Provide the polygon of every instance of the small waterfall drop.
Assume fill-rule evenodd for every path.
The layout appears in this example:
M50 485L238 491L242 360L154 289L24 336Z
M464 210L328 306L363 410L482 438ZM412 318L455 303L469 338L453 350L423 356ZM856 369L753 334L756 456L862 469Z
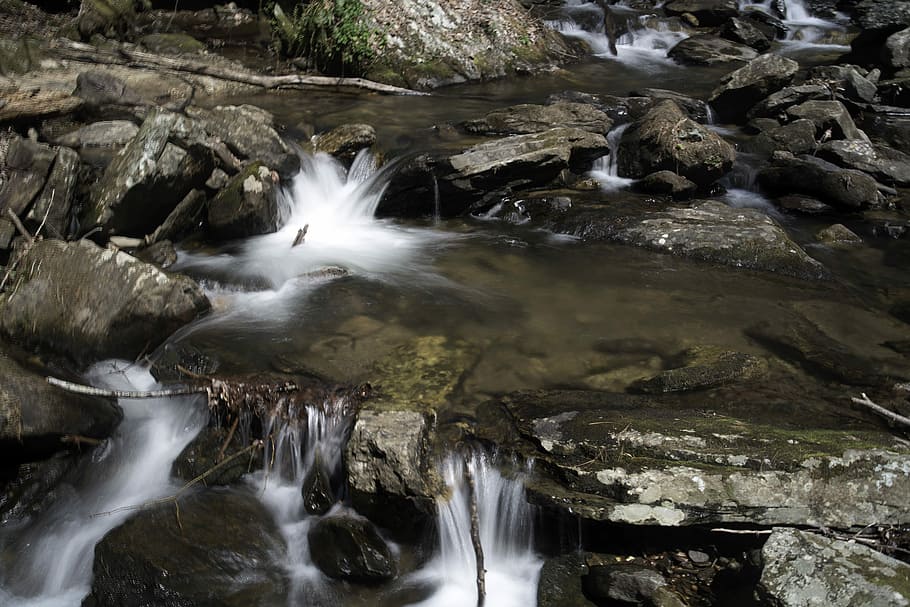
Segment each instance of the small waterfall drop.
M629 125L626 123L612 129L607 135L610 153L595 160L592 169L589 174L600 184L602 190L606 192L618 191L631 185L636 180L618 176L618 165L619 143L623 133Z
M765 0L761 2L751 2L747 0L739 0L739 11L759 10L773 16L780 18L789 29L783 42L787 46L795 48L819 47L848 50L848 47L842 44L829 42L830 35L835 32L843 31L844 27L840 24L813 16L803 0ZM777 7L778 4L783 7L783 16Z
M523 484L519 480L503 477L493 466L488 456L477 453L466 461L451 455L443 465L444 478L451 494L438 500L439 552L425 568L413 574L414 578L437 586L436 592L429 598L413 607L460 607L477 604L476 563L470 529L469 491L465 484L464 465L470 466L474 476L480 535L486 571L486 605L498 607L525 607L536 604L537 584L542 561L533 551L533 530L531 508L526 502Z
M0 604L27 607L78 607L90 590L95 545L110 531L136 513L142 504L173 494L177 488L170 476L172 462L201 429L207 418L207 411L192 397L160 399L119 399L125 417L106 446L98 448L78 471L71 492L62 492L63 499L46 510L28 527L13 535L12 545L0 548L16 550L17 562L11 571L0 573ZM160 387L145 368L123 361L106 361L93 366L86 377L88 383L102 387L121 390L153 390Z

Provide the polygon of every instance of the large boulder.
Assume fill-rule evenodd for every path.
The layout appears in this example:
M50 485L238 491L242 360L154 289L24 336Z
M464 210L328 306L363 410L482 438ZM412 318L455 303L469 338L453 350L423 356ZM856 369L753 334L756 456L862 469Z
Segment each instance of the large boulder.
M654 568L632 563L611 563L590 567L590 572L584 581L584 585L587 595L606 604L614 603L633 605L653 605L657 607L684 607L685 603L671 590L665 577Z
M791 120L804 119L811 120L816 126L817 135L819 139L856 139L868 141L867 135L857 127L845 105L838 101L812 100L787 108L786 113Z
M910 26L893 34L887 38L884 47L883 59L887 66L895 70L900 70L910 68Z
M547 105L522 104L490 112L481 119L469 120L461 124L462 128L468 132L486 135L519 134L537 133L551 129L556 125L569 128L576 128L594 133L605 135L610 129L613 123L607 114L589 104L565 102L559 102Z
M668 51L667 56L684 65L698 65L709 66L738 61L746 62L754 59L758 56L758 52L748 46L708 34L700 34L684 39Z
M904 186L910 185L910 155L895 149L885 146L877 145L861 140L834 140L822 144L818 150L818 156L846 168L858 170L868 174L883 183Z
M810 155L795 156L785 153L776 153L772 163L758 174L757 182L764 190L774 195L803 194L814 197L834 207L846 210L855 210L877 205L880 197L876 180L864 173L857 171L838 167L830 163Z
M811 532L794 529L778 528L773 531L762 549L763 570L757 588L757 595L767 604L783 607L808 607L818 605L828 605L832 607L849 607L859 605L882 607L897 607L910 604L910 565L856 542L829 538Z
M662 170L674 171L701 186L706 186L718 179L731 169L735 158L735 149L715 133L687 117L675 102L667 100L658 104L623 132L619 147L619 175L625 177L640 178L650 173Z
M87 209L83 213L82 231L87 232L97 228L108 234L143 236L153 231L193 188L202 187L214 167L213 153L198 140L202 136L185 116L156 109L151 111L133 140L121 150L107 168L96 186ZM183 148L171 142L177 137L196 140Z
M234 176L209 204L208 211L208 225L210 233L219 238L237 238L274 232L278 223L277 181L268 167L257 162L250 165L243 171Z
M745 118L747 110L761 100L789 84L799 68L799 64L791 59L772 54L765 54L751 61L746 65L722 77L719 84L710 95L709 100L722 121L735 122Z
M0 305L0 330L11 339L65 354L80 362L103 357L134 358L144 351L149 351L176 330L210 308L210 304L198 285L186 276L165 274L153 265L144 263L125 253L101 248L87 240L68 243L55 240L44 240L33 244L19 261L20 274Z
M733 17L728 20L723 26L720 31L720 35L724 38L740 44L743 44L759 52L765 52L770 48L771 42L766 34L756 25L749 20Z
M313 561L328 577L364 584L374 584L393 578L397 570L396 559L374 525L364 518L354 515L340 516L336 515L320 519L309 529L308 538Z
M786 108L811 100L830 100L831 94L830 90L824 85L815 83L807 83L798 85L786 87L770 95L749 108L746 115L749 119L762 117L777 118L784 115Z
M206 489L179 498L179 516L175 516L175 503L167 502L141 510L125 523L112 531L96 546L91 591L86 603L98 607L118 607L122 605L160 605L169 607L207 605L226 607L283 604L288 592L286 577L276 564L286 550L269 513L255 497L240 492Z

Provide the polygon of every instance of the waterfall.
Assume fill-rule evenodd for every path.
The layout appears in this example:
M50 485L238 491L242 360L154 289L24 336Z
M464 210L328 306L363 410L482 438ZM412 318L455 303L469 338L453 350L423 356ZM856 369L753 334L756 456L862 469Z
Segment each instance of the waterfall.
M208 414L195 397L160 399L119 399L125 418L106 445L95 450L75 476L72 492L61 491L61 501L54 504L26 528L12 532L0 549L16 551L17 559L12 571L0 572L0 604L42 607L78 607L90 590L95 545L110 531L138 511L137 507L150 501L173 494L177 489L170 476L173 461L204 425ZM160 387L145 368L123 361L106 361L95 365L86 376L87 383L118 390L153 390Z
M803 0L765 0L761 2L750 2L746 0L739 0L739 10L756 9L781 18L784 24L788 26L789 30L784 41L785 45L798 48L805 47L821 47L848 50L848 47L840 44L829 44L824 41L831 32L841 31L845 28L840 24L813 16ZM775 8L778 4L782 5L784 15L780 15L780 11Z
M480 536L486 571L486 605L498 607L528 607L536 604L537 582L542 562L533 551L533 526L530 506L526 503L523 484L519 480L503 477L492 465L489 456L476 454L466 462L452 455L443 463L443 474L451 494L438 500L439 552L424 569L413 574L415 579L435 585L438 589L432 596L414 607L460 607L477 604L476 564L470 529L469 493L464 481L464 465L470 466L474 474Z
M589 174L600 184L602 190L606 192L614 192L625 188L634 183L634 179L618 177L618 164L619 142L629 123L613 128L607 135L607 140L609 145L610 153L595 160L592 169Z

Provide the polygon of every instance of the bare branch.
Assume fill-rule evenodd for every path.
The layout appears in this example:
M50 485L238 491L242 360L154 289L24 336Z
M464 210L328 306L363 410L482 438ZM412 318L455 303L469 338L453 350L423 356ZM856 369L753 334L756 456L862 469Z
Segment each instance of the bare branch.
M861 398L854 397L850 398L853 403L861 405L871 410L881 416L896 424L910 428L910 419L887 409L873 402L865 393L861 393Z
M203 386L191 386L153 391L126 391L97 388L71 382L53 377L46 377L48 383L69 392L94 396L117 398L156 398L207 393L208 388Z

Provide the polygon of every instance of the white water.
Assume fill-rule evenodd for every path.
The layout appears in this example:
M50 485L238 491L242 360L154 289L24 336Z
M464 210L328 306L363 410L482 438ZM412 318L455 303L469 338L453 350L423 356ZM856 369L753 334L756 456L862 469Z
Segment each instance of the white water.
M137 511L135 507L161 497L173 494L177 488L169 478L173 461L204 425L207 414L194 397L164 399L119 399L125 417L106 447L94 451L91 461L84 462L73 492L61 491L61 501L53 505L2 548L15 550L18 558L12 571L0 572L0 604L27 607L77 607L90 590L95 545L112 529L121 524ZM89 384L120 390L153 390L159 387L146 369L123 361L106 361L95 365L85 377Z
M486 594L486 605L493 607L528 607L536 604L537 586L542 561L533 551L533 530L531 510L524 498L524 487L520 481L503 477L484 455L476 455L467 462L474 473L481 543L484 555ZM444 477L451 493L448 499L440 498L438 504L439 552L426 567L411 576L416 581L429 583L437 587L435 594L413 607L461 607L477 604L476 561L470 534L470 520L468 490L464 484L463 463L459 458L449 457L444 465Z
M781 21L790 28L782 42L785 47L793 49L810 48L823 48L835 50L848 50L849 46L828 43L827 39L832 32L838 32L844 30L843 26L837 23L813 16L802 0L785 0L786 17ZM772 0L767 0L763 2L749 2L745 0L740 0L739 5L740 10L755 9L777 16L772 6Z
M618 176L618 165L619 143L623 133L628 126L628 122L613 129L607 135L610 153L597 159L588 175L597 180L604 192L615 192L629 187L636 180Z

